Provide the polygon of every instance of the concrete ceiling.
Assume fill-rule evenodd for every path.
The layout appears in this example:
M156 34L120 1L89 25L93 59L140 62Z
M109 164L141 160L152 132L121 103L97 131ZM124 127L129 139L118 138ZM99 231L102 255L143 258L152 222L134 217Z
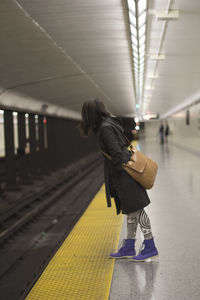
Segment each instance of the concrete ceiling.
M12 104L17 93L19 102L20 94L23 99L21 105L25 107L30 105L30 99L37 100L39 104L46 103L60 106L71 111L79 112L84 101L98 97L102 99L113 114L126 114L130 112L134 113L135 103L131 62L131 53L128 29L128 19L126 5L122 5L121 0L103 0L99 1L87 0L42 0L1 0L0 7L0 30L1 40L0 53L1 61L0 84L3 91L1 98L2 104ZM6 97L7 91L12 92L12 97Z
M103 100L112 113L118 115L135 115L135 101L134 82L132 68L132 56L127 5L127 0L55 0L0 0L0 105L40 111L44 108L44 104L48 105L47 112L74 117L79 117L80 110L83 102L89 99L98 97ZM143 106L141 108L142 115L149 112L157 113L161 115L175 107L193 94L198 92L200 79L200 42L199 38L200 16L200 1L194 0L161 0L149 0L148 5L146 62ZM155 16L156 10L166 10L167 8L180 10L180 15L178 21L166 21L165 35L162 36L164 21L157 21ZM151 61L149 54L160 52L166 55L165 61ZM152 73L157 74L159 78L151 79L147 77ZM154 89L148 91L149 87Z
M151 0L149 4L147 43L146 68L143 113L152 112L158 113L161 115L180 107L182 102L186 104L185 100L189 100L191 96L195 94L196 98L191 99L195 101L199 99L200 93L196 93L200 90L200 40L199 36L200 20L200 1L192 0L175 0L171 1L167 0ZM179 10L179 20L173 21L158 21L155 16L157 10L166 10L169 8L171 10ZM151 60L149 54L155 53L165 54L165 60L161 61L155 61ZM159 77L155 79L151 79L147 77L153 73ZM164 36L162 33L164 25L166 26ZM149 99L145 99L145 95L150 95ZM154 89L148 91L149 87Z

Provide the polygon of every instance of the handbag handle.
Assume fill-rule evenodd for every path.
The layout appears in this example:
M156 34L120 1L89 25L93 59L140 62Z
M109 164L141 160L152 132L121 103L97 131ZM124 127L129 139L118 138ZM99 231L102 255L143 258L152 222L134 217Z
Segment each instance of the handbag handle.
M102 151L103 155L109 159L110 160L112 160L112 157L106 153Z
M137 152L137 149L133 146L125 135L124 133L123 135L124 137L128 143L130 147L130 149L133 155L134 154ZM112 160L112 157L106 153L102 151L103 155L109 159L110 160Z

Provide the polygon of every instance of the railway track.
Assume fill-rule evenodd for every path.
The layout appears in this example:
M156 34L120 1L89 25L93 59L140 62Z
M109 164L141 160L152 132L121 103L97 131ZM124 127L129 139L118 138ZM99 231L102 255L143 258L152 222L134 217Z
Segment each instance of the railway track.
M56 175L46 179L40 189L35 192L31 190L24 196L16 200L14 204L6 209L0 213L0 224L1 228L0 237L0 245L10 238L16 231L20 229L35 217L51 205L52 201L53 202L74 185L92 169L96 163L101 162L101 157L97 154L93 154L70 166L65 169L59 171Z
M32 199L27 200L29 207L28 211L24 210L21 215L18 221L13 222L3 231L4 235L1 236L4 241L0 250L0 292L2 300L17 299L23 299L28 292L60 245L69 233L84 211L96 193L103 182L103 173L102 158L94 155L79 165L79 172L66 170L62 170L62 175L55 185L48 192L46 187L46 193L40 195L40 202Z

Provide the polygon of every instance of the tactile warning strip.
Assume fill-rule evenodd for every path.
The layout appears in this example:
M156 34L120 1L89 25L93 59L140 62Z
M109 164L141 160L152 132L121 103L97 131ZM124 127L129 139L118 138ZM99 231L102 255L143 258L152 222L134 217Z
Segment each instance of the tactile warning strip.
M104 185L97 194L88 208L48 265L35 285L26 298L30 300L78 300L82 299L87 300L99 300L108 299L114 266L114 260L109 259L109 253L113 251L117 248L123 219L122 215L116 216L115 205L111 208L106 208Z

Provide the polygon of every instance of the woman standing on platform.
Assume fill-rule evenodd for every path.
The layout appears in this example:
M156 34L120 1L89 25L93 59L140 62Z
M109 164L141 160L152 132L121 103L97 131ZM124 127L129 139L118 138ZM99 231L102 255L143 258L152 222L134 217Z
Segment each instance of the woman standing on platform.
M128 162L132 153L127 149L128 143L121 125L120 121L116 118L111 117L104 105L99 99L84 102L82 109L82 115L81 130L84 136L88 136L89 132L92 130L98 139L101 151L111 156L112 160L110 160L104 156L104 172L107 203L108 207L112 206L110 197L114 197L117 213L118 214L121 212L127 215L127 240L125 238L122 246L117 253L111 253L110 258L130 258L135 261L144 261L150 258L152 259L158 255L158 252L155 246L149 218L144 209L150 202L149 198L145 189L138 183L122 168L122 164ZM137 256L135 249L135 239L138 223L144 236L143 246L141 251Z

